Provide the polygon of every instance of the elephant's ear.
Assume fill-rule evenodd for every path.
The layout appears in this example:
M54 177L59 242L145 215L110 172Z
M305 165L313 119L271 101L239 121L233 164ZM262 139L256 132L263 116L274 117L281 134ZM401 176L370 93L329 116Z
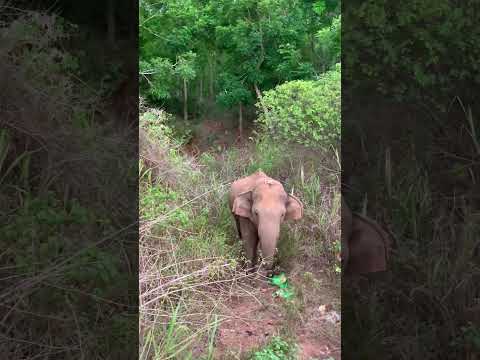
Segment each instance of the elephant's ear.
M233 202L232 213L239 216L249 218L251 217L252 197L252 193L251 191L247 191L238 195Z
M288 195L288 199L287 201L285 219L288 220L298 220L302 218L303 216L303 205L301 201L299 199L292 195Z
M348 267L351 273L361 274L384 271L387 269L388 236L378 224L371 222L367 222L363 219L357 217L353 219L355 229L351 235L349 244L350 248L350 255Z

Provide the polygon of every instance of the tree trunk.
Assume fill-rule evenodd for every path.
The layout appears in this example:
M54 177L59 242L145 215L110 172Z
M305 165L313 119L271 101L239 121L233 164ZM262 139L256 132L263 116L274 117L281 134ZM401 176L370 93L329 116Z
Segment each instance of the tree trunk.
M188 99L187 86L187 80L185 79L183 79L184 95L184 120L187 121L188 119L188 112L187 103Z
M199 83L199 101L201 105L203 102L203 76L200 76Z
M257 84L255 83L254 82L254 87L257 97L261 102L262 98L262 95L260 89L259 89Z
M214 58L213 60L211 56L209 63L209 85L210 99L213 100L214 98Z
M115 4L114 0L108 0L107 3L107 9L106 13L107 21L107 32L108 42L112 48L115 44L115 36L116 28L115 30L116 25L115 20Z
M315 69L318 65L318 63L315 48L315 39L314 34L310 34L310 40L311 60L314 67Z
M239 136L241 140L243 137L243 115L242 102L240 102L239 105Z
M254 88L259 102L262 108L264 114L267 119L270 115L269 112L267 108L264 104L263 101L263 97L259 88L258 87L258 86L255 82L254 84Z
M254 82L254 87L257 97L264 112L266 115L268 112L268 111L264 105L263 102L263 97L259 88L258 89L258 85L255 83Z

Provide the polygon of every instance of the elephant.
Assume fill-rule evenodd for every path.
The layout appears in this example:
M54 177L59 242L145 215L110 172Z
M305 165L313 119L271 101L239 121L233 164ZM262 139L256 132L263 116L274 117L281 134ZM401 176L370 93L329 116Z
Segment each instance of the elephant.
M300 220L303 216L303 204L298 198L285 192L283 185L278 181L271 178L260 170L251 175L234 181L231 185L229 197L229 205L236 224L239 238L243 241L247 259L253 269L257 262L257 248L260 247L267 271L271 273L275 253L280 234L280 224L286 220Z
M353 274L362 274L385 271L387 268L387 263L391 247L393 240L393 236L373 220L351 211L342 197L342 207L341 211L342 215L341 252L342 269L346 275Z

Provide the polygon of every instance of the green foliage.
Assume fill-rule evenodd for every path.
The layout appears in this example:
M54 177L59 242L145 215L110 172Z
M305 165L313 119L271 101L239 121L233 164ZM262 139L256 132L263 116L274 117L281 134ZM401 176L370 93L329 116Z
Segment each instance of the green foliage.
M18 60L22 60L22 65L28 68L28 73L43 77L41 79L37 78L36 80L43 84L53 88L58 86L55 82L56 76L60 76L66 71L76 72L79 68L78 59L71 54L51 45L58 44L62 41L70 38L72 33L76 30L76 26L65 21L61 18L51 15L36 13L32 12L18 17L9 24L8 31L3 32L7 47L1 50L13 55ZM48 70L50 76L46 76ZM39 68L43 71L38 72Z
M140 73L143 79L147 81L148 86L144 86L142 89L152 100L164 100L171 97L171 91L174 85L174 75L175 71L173 65L169 59L157 57L147 60L139 60Z
M449 0L408 0L400 3L393 3L388 6L374 1L364 1L360 5L347 7L344 16L346 26L344 42L349 45L344 49L345 53L346 80L356 80L351 84L361 91L363 87L374 88L382 94L393 97L397 100L432 100L441 108L456 95L464 99L472 99L473 93L468 85L480 83L480 64L475 60L480 54L480 44L478 40L480 33L477 19L472 15L478 8L478 2L470 0L460 3Z
M341 61L341 15L336 16L338 17L333 18L332 23L330 26L320 29L316 35L317 42L316 46L320 56L327 69L333 67Z
M119 263L117 258L113 257L111 253L97 248L92 247L87 249L81 253L72 265L70 269L67 273L69 280L78 284L88 284L93 287L92 293L98 296L104 296L108 294L108 288L115 288L115 282L119 281L121 275L119 271Z
M217 95L217 101L222 105L228 108L232 108L240 103L246 104L252 102L252 97L251 93L242 81L237 77L229 73L225 73L220 76L219 84L224 91Z
M146 335L145 342L148 348L153 348L153 359L157 360L173 357L176 355L181 354L190 358L192 354L187 351L182 351L184 347L181 341L190 334L189 328L181 324L179 324L178 319L179 312L182 310L179 303L176 308L172 308L168 323L166 329L165 334L160 343L156 343L156 329L149 330ZM146 359L148 354L140 353L140 359Z
M12 135L11 132L6 129L0 129L0 189L2 189L2 185L6 185L7 180L13 181L15 179L18 183L18 185L23 186L26 191L29 187L29 167L32 151L24 151L17 156L13 161L9 162L7 161L7 157L13 145Z
M141 128L146 130L149 135L151 136L154 141L161 143L169 142L173 136L173 130L168 124L169 121L171 121L171 116L167 113L163 111L156 110L144 111L140 116L139 123Z
M196 76L196 54L190 51L179 55L175 64L168 58L156 57L146 60L140 60L139 64L141 77L141 91L145 93L148 98L154 101L160 101L170 99L178 78L187 81L193 80Z
M149 137L155 142L161 146L164 147L168 145L177 146L187 143L193 137L193 130L184 122L179 121L169 114L161 110L150 109L140 114L139 124L141 128L147 132ZM177 158L176 160L182 161Z
M168 209L168 203L177 200L178 196L176 192L159 187L148 187L143 194L140 200L140 216L146 220L152 220L158 217ZM177 220L185 226L188 221L187 215L181 209L177 209L170 217L171 221Z
M290 81L296 79L305 79L312 78L315 73L315 70L312 63L308 62L305 62L301 53L301 50L290 43L279 45L278 51L278 55L281 60L275 68L275 71L282 80Z
M196 75L195 64L196 54L191 51L181 54L178 58L177 63L175 67L175 71L179 76L180 78L188 81L194 79Z
M112 225L108 219L100 217L74 199L68 201L65 206L52 191L45 197L26 198L23 205L12 220L1 227L0 230L4 235L0 243L6 248L13 243L24 251L14 251L13 263L24 271L36 273L45 269L67 253L74 251L78 246L73 242L65 242L62 234L74 230L80 226L84 227L90 224L108 231ZM82 284L92 286L94 293L100 296L106 296L109 288L112 284L118 282L120 277L118 258L108 250L103 250L92 246L76 257L70 265L63 281L69 284Z
M157 184L141 179L140 188L140 219L148 227L150 222L155 223L147 232L149 234L141 243L140 257L147 259L153 249L158 260L148 269L155 276L151 279L170 279L164 289L160 288L159 304L154 303L155 309L167 312L169 316L168 325L164 328L159 325L148 327L144 338L141 338L141 358L165 359L169 357L192 358L191 351L192 344L201 338L200 342L207 344L208 358L212 358L218 320L206 318L207 326L199 332L184 324L182 317L189 311L199 306L195 302L195 294L205 292L204 283L226 278L236 269L236 262L231 260L237 254L227 242L233 232L230 213L224 201L223 194L224 189L218 182L218 175L210 171L214 158L204 160L209 170L197 175L185 162L185 158L173 149L175 138L163 143L168 162L165 172L178 173L177 177L168 188L161 184ZM170 116L166 114L160 115L155 109L144 112L142 124L158 146L170 131L163 121ZM201 307L211 305L202 300ZM172 261L181 263L181 266L173 266ZM169 308L184 303L189 305L179 307ZM160 246L151 246L160 239ZM171 251L164 251L168 246L173 246ZM153 353L147 355L147 348ZM182 296L182 300L178 301L178 296ZM164 303L161 298L167 298Z
M313 79L316 75L331 67L333 62L338 61L339 51L339 17L340 9L338 1L319 1L311 2L280 0L253 1L249 0L229 1L170 0L159 2L152 0L140 1L140 47L141 91L151 103L162 102L171 109L178 109L178 102L182 101L183 84L178 83L178 78L188 80L189 99L201 105L206 96L211 101L216 99L220 105L231 108L240 103L250 104L255 97L254 84L263 92L285 81L301 79ZM316 38L319 32L324 35Z
M476 352L480 351L480 328L472 323L473 322L469 322L469 324L461 329L466 343L473 348Z
M314 2L313 7L313 11L320 16L324 14L326 9L326 5L324 0L318 0Z
M248 360L292 360L296 359L296 347L281 338L282 337L274 336L270 341L268 345L261 350L254 353Z
M95 221L95 215L82 206L74 199L68 202L66 206L57 198L53 192L48 192L47 196L43 197L26 197L22 207L18 209L16 215L11 221L4 224L0 229L3 235L1 242L2 242L5 249L13 242L20 246L28 249L27 253L23 252L16 252L15 261L18 266L29 266L33 269L39 269L49 264L66 250L60 234L67 227L73 227L76 225L84 225L89 223Z
M340 139L341 121L341 79L340 64L336 64L335 69L327 72L314 81L292 81L278 86L273 90L266 92L261 102L256 105L261 110L266 109L266 113L262 112L258 120L266 132L275 139L282 139L314 147L332 145L338 145Z

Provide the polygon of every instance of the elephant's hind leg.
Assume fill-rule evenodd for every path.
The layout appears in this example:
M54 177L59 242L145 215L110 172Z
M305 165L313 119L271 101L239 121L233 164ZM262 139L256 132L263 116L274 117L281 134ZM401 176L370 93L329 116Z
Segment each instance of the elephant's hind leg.
M238 219L240 227L241 237L243 241L247 259L250 262L249 267L255 267L257 260L258 233L256 227L249 219L240 217Z

